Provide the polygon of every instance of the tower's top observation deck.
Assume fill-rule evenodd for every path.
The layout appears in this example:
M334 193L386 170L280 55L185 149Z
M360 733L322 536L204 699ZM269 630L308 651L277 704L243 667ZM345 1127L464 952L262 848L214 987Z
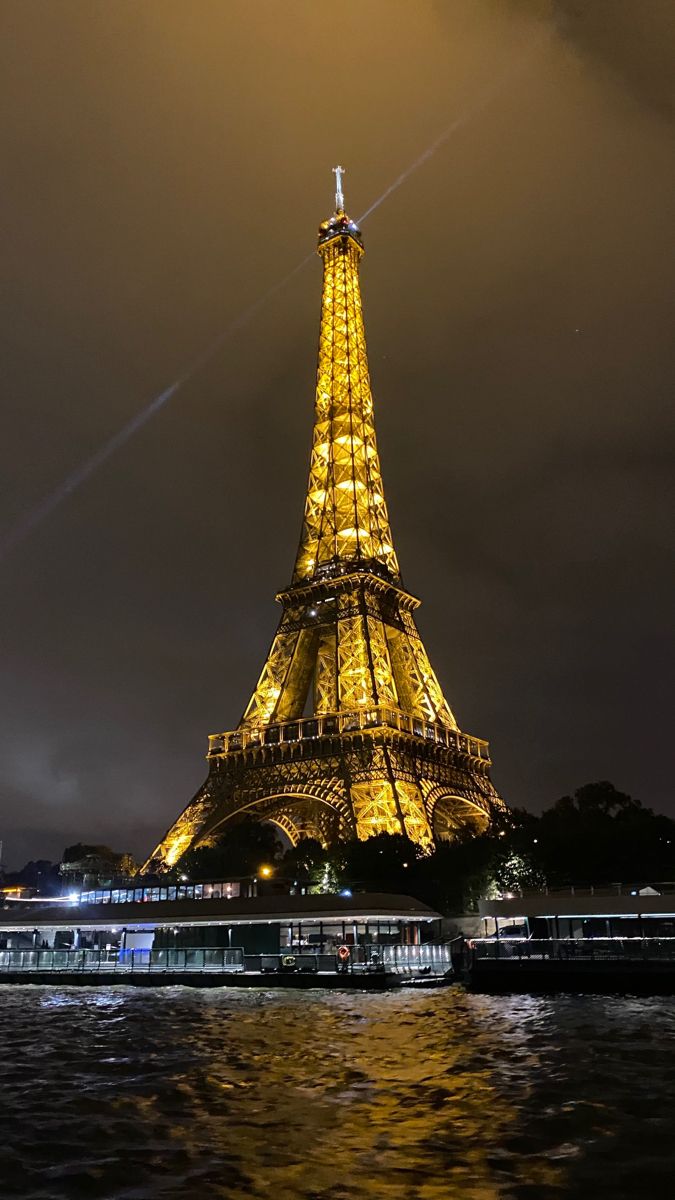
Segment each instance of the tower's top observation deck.
M318 250L320 254L324 246L336 239L348 240L354 243L360 251L364 251L362 236L359 226L344 212L338 212L320 224L319 231Z

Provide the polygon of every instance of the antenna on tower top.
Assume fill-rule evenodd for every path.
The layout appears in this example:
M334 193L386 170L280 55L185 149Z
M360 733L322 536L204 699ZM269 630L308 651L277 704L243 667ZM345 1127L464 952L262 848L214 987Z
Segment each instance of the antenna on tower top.
M345 211L344 206L344 196L342 184L342 178L346 170L341 166L337 166L332 170L336 177L336 193L335 197L336 203L336 213L342 213Z

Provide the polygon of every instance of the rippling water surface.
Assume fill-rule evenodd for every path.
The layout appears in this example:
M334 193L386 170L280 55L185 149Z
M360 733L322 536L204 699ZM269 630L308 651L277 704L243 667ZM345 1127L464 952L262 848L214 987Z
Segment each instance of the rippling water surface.
M232 1200L466 1200L665 1197L675 1193L675 1000L600 997L482 997L454 988L436 992L375 995L186 989L91 988L0 987L0 1195L3 1200L64 1198Z

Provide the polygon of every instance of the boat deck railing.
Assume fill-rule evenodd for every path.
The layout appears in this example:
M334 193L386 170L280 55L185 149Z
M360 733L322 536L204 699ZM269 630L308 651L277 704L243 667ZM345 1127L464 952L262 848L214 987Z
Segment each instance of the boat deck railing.
M334 953L317 953L307 949L281 951L273 954L247 955L243 948L109 949L0 949L0 974L107 974L121 976L134 974L259 973L290 971L334 974L338 969L351 974L379 970L402 975L445 975L451 968L450 945L438 943L427 943L419 946L393 945L368 945L354 948L345 962L340 962Z
M504 899L527 898L544 895L552 897L576 897L580 898L625 896L644 897L675 894L675 881L659 882L649 883L625 883L619 882L596 885L571 885L550 887L522 888L503 896Z
M244 951L239 948L213 949L188 948L167 950L70 949L0 950L0 972L9 973L22 972L95 973L128 974L136 972L235 972L244 970Z
M448 972L452 967L451 948L449 943L430 942L419 945L387 945L380 947L375 946L370 949L381 955L386 969L403 974L416 974L423 973L442 975Z
M471 948L474 961L487 960L502 960L526 962L534 960L545 961L654 961L675 960L675 938L607 937L556 939L501 938L472 939Z

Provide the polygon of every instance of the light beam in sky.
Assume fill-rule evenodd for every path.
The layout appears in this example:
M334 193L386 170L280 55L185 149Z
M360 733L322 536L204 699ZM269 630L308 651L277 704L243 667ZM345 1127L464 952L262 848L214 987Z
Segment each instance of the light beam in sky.
M230 323L216 339L196 357L180 376L168 387L155 397L88 459L67 476L60 484L39 503L22 516L0 541L0 563L45 519L140 429L211 359L228 338L245 325L261 308L290 282L315 256L310 254Z
M358 220L360 224L368 217L415 172L426 162L461 128L487 108L508 83L512 81L531 60L530 53L519 58L516 64L497 79L492 88L488 89L475 104L464 113L458 116L426 149L423 153L408 166L366 210ZM545 39L540 37L536 40L540 43Z
M0 540L0 563L35 530L59 505L88 480L91 475L101 466L171 400L176 393L198 373L232 335L246 325L268 302L288 285L315 257L313 253L307 256L228 325L218 337L195 358L175 381L155 397L88 459L73 471L48 495L19 519ZM533 54L529 52L520 58L514 67L510 67L481 98L465 112L456 118L381 194L356 221L361 224L447 142L457 131L482 112L504 89L532 59ZM549 38L538 36L536 48ZM337 177L338 195L341 196L341 177Z

